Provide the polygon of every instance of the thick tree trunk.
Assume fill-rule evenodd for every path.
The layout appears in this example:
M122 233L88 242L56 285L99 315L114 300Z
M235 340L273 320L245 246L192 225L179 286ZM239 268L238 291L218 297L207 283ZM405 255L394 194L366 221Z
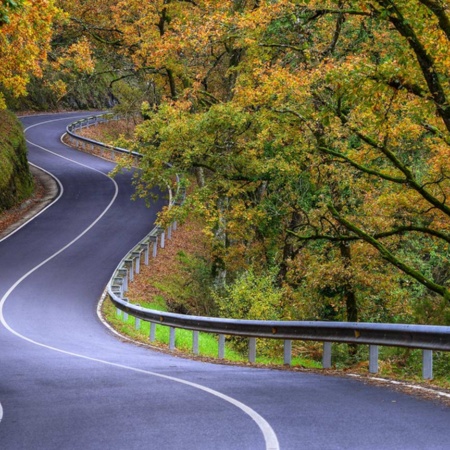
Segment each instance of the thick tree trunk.
M283 254L281 263L277 278L277 283L281 286L286 279L289 267L289 261L293 260L297 255L299 251L298 243L295 242L295 238L287 233L283 248ZM300 216L297 212L293 212L290 222L289 226L289 230L294 230L298 225L300 221Z
M346 314L348 322L358 322L358 311L356 294L352 284L351 280L347 279L343 286L343 293L346 305ZM340 242L340 251L343 262L345 269L349 268L351 264L351 248L349 243L345 242ZM348 347L348 352L351 357L355 356L357 352L357 345L350 344Z
M218 221L216 229L214 233L216 250L214 254L212 271L215 287L222 290L226 285L226 279L227 273L225 264L223 258L223 253L225 252L227 245L226 222L226 212L228 200L227 198L221 196L217 201Z
M348 322L358 322L358 311L356 295L352 282L348 278L343 286L344 290L344 297L346 304L346 313ZM343 261L344 268L347 269L351 266L351 248L349 243L345 242L340 242L340 249L341 257Z

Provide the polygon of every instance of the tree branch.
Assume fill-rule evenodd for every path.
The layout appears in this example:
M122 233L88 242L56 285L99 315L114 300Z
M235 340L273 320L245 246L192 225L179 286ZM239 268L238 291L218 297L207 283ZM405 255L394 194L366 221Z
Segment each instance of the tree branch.
M93 26L74 17L71 17L70 20L76 23L81 26L82 30L88 33L96 40L101 43L117 47L123 46L122 39L117 39L111 41L103 38L98 34L94 30L112 34L117 34L121 35L123 34L120 30L114 29L109 29L97 27Z
M335 31L331 42L327 49L326 49L322 52L321 57L323 58L332 53L334 50L336 46L340 36L342 28L342 24L344 23L345 18L344 13L338 15L336 22ZM340 2L339 6L342 6L342 2Z
M323 152L337 157L342 159L349 164L359 170L370 175L376 176L383 179L399 184L407 184L408 180L404 178L394 177L375 170L371 169L356 162L345 155L339 152L333 150L326 147L320 146L319 150Z
M415 54L428 87L430 93L436 106L438 112L445 124L448 131L450 131L450 107L446 95L439 78L435 65L433 57L429 54L416 34L409 21L405 19L392 0L378 0L378 3L384 7L390 14L388 19L394 26L400 35L404 37Z
M377 239L381 239L398 235L402 235L409 232L418 232L436 237L450 243L450 235L429 228L410 225L411 226L401 226L385 232L373 234L373 238ZM309 241L324 240L332 242L349 241L357 241L362 239L359 235L333 235L317 234L309 236L301 235L289 229L288 233L303 241Z
M435 0L420 0L418 1L424 5L433 12L438 19L440 27L450 41L450 20L446 13L446 7L439 2Z
M440 201L422 186L418 183L410 169L403 164L396 156L393 152L388 149L385 145L380 144L368 136L364 135L356 129L349 127L354 133L364 141L373 147L381 151L393 164L397 168L405 175L407 185L420 194L424 199L450 217L450 207L445 204L445 202Z
M259 43L261 44L257 44L261 47L267 47L280 48L284 48L296 51L302 53L305 51L300 47L294 46L295 45L283 44L275 44L263 43Z
M374 247L379 252L381 257L399 269L406 274L410 276L426 287L430 290L440 295L450 302L450 291L444 286L438 284L425 276L420 272L409 266L394 255L382 244L374 237L366 233L361 229L341 216L333 206L329 205L328 209L336 220L349 230Z

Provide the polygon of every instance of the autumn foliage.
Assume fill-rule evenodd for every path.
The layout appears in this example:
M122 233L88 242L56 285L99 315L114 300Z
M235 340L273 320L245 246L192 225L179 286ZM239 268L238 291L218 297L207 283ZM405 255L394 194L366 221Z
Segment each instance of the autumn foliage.
M31 1L24 0L20 1L4 1L0 7L0 45L0 85L17 95L25 95L27 85L32 75L38 76L42 74L42 62L46 60L52 34L52 25L57 12L53 1L47 0L37 0ZM5 108L3 97L0 92L0 107Z

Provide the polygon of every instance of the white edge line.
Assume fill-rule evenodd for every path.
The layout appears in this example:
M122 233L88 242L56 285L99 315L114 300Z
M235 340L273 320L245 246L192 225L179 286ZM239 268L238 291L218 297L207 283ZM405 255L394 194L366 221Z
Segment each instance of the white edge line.
M104 318L102 312L102 307L105 300L108 294L108 292L107 287L102 294L101 298L97 305L97 316L100 321L104 327L108 329L111 333L115 334L118 338L128 341L131 343L136 344L136 341L129 337L123 334L122 334L112 327ZM147 346L150 347L152 346Z
M54 347L43 344L28 338L11 329L4 319L2 311L2 303L1 308L0 318L3 325L12 333L18 337L28 342L41 347L67 355L93 362L99 363L110 366L167 380L189 386L196 389L200 390L217 397L231 404L239 409L249 416L256 424L260 429L264 437L266 445L266 450L279 450L279 445L277 437L270 425L262 416L248 406L241 402L220 392L202 385L178 378L146 370L120 364L67 351Z
M266 450L279 450L279 445L277 437L274 431L268 422L255 411L248 406L233 398L207 387L181 379L119 364L70 352L35 341L22 335L11 328L6 321L3 314L3 308L9 296L15 289L18 285L38 269L70 247L88 232L107 212L111 208L117 197L118 193L118 186L115 180L98 170L73 160L60 155L27 140L31 144L45 151L84 167L97 172L107 177L114 183L116 191L114 197L102 213L83 232L62 248L36 266L14 283L0 300L0 321L5 328L13 334L21 339L38 346L64 354L99 363L172 381L198 389L215 396L237 407L251 418L257 425L263 434L266 445ZM32 125L25 130L41 124L65 119L67 118L47 121ZM3 409L1 409L1 413L3 418Z
M143 373L181 383L199 389L216 396L232 404L240 409L254 420L262 432L266 442L266 450L279 450L279 444L275 433L267 421L261 416L249 407L235 399L219 392L195 383L190 382L180 379L126 366L94 359L94 361L100 362L122 368ZM128 337L118 332L102 317L101 310L102 305L107 295L107 290L105 290L98 304L97 313L99 319L105 327L120 338L135 344L135 341Z
M421 386L410 384L406 382L399 381L387 379L376 377L366 377L356 374L347 374L347 376L360 379L364 381L364 379L395 385L409 388L424 392L438 396L443 397L450 398L450 394L448 393L432 389Z

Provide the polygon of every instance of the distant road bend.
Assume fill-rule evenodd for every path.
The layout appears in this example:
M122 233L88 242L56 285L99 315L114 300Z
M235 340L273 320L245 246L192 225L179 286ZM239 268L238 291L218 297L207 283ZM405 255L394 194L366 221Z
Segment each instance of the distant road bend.
M305 373L210 364L175 357L120 341L99 320L96 312L98 301L107 282L122 256L151 229L158 206L148 210L141 201L129 201L132 191L129 172L112 179L107 176L114 164L66 147L59 141L66 125L82 115L78 112L22 118L28 139L30 161L50 173L60 185L60 195L52 205L21 229L0 242L0 449L11 450L116 450L149 448L157 450L352 449L448 449L450 438L450 410L442 405L349 379Z

